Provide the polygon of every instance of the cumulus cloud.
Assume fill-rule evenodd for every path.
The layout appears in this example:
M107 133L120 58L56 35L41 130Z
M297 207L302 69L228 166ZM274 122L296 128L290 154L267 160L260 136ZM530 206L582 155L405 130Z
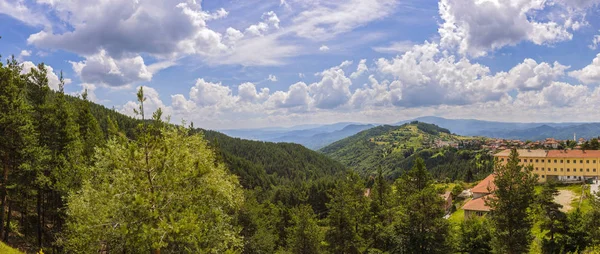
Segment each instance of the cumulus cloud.
M263 101L267 99L269 95L269 89L267 88L262 88L259 94L258 91L257 93L256 87L253 83L247 82L238 86L238 91L239 101L244 102L259 102Z
M586 84L589 84L600 83L600 54L597 54L590 64L579 70L571 71L569 74L569 76L576 78L582 82Z
M368 71L368 67L366 65L366 59L361 59L359 63L355 72L351 73L350 77L353 79L355 79L362 75L363 73Z
M27 7L25 1L19 0L0 0L0 14L5 14L26 24L34 26L45 26L49 24L48 20L40 13L34 11Z
M290 86L287 92L277 91L270 96L267 102L270 108L285 108L287 109L294 108L302 110L306 110L311 102L311 98L309 94L309 88L306 84L302 82L298 82Z
M102 50L97 54L88 56L85 60L78 62L70 62L74 71L80 76L81 80L86 83L102 84L111 87L117 87L129 85L137 82L150 81L154 73L160 70L171 66L174 63L169 61L163 62L159 62L149 66L144 63L144 59L139 55L132 57L124 57L120 59L115 59L108 55L106 51Z
M47 73L46 76L48 79L48 84L51 89L56 91L59 90L60 80L60 72L55 72L53 68L49 65L44 65L45 68ZM25 74L31 72L32 69L38 69L38 66L33 63L34 62L28 61L24 61L22 64L23 70L22 68L22 73ZM72 80L68 78L63 78L63 82L64 80L65 85L72 83Z
M346 77L344 71L340 68L348 62L344 62L339 67L335 67L324 71L320 74L322 78L320 82L314 83L309 86L310 92L313 96L316 108L321 108L328 109L335 108L346 103L351 96L350 87L352 83L350 79Z
M32 54L31 50L21 50L20 54L19 55L20 58L25 57L31 56L31 52Z
M329 51L329 47L325 45L321 45L323 46L319 47L319 51L320 51L324 52Z
M555 43L572 39L572 35L565 26L560 24L553 20L541 21L536 20L536 12L546 8L550 1L513 0L507 1L494 1L488 0L478 1L442 0L439 3L439 14L444 21L440 26L438 30L441 37L441 45L450 48L457 48L460 53L477 57L486 55L488 51L498 49L510 45L514 45L525 40L530 41L538 45Z

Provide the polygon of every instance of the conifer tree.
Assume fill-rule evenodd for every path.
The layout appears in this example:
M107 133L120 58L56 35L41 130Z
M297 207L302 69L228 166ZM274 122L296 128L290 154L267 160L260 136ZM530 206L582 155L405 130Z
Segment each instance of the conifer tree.
M344 178L338 182L332 194L331 200L328 204L329 211L327 222L329 229L326 233L326 239L329 244L329 248L332 253L362 253L365 249L365 243L362 234L364 225L365 215L367 210L364 192L365 192L364 180L355 172L349 172Z
M79 132L83 145L83 155L89 162L92 157L94 149L102 143L103 138L103 134L99 124L97 120L91 112L90 106L90 102L88 99L88 94L87 89L82 93L81 98L82 99L78 104L77 123L79 126Z
M317 219L310 205L301 205L291 209L291 217L292 225L287 230L287 240L288 248L292 253L301 254L313 254L320 253L320 246L322 239L322 234L321 230L317 224Z
M383 175L383 171L381 167L379 167L370 194L369 219L365 238L369 239L369 248L373 250L385 251L391 248L391 225L393 217L391 192L392 192L391 186Z
M494 226L494 246L496 252L513 254L514 253L524 253L529 251L529 246L533 237L531 233L532 224L532 220L528 212L534 201L535 196L534 187L537 182L537 176L532 174L532 166L527 166L519 165L519 156L515 148L510 153L506 166L497 162L494 172L496 189L494 193L495 197L491 198L487 202L491 209L491 221Z
M546 253L555 253L559 252L565 243L568 228L567 225L567 215L560 210L563 206L553 201L554 197L559 194L554 181L551 180L544 184L542 191L538 196L538 203L542 212L542 222L540 226L542 230L546 231L544 239L542 239L542 250Z
M27 200L28 187L31 187L30 183L32 175L31 169L33 161L36 157L36 137L33 124L30 117L31 109L24 96L25 80L20 74L21 68L14 58L3 65L0 61L0 113L0 156L0 160L2 167L2 172L0 196L0 236L7 242L10 228L10 213L6 212L11 210L12 202L16 201L24 204Z
M478 218L470 218L461 222L458 232L458 242L457 251L458 253L479 254L487 254L492 253L492 248L491 243L492 239L491 230L491 226L486 219Z
M413 168L402 176L396 183L398 200L401 209L397 218L395 227L396 235L396 244L395 251L402 253L417 253L421 254L430 253L446 253L450 251L448 239L449 233L449 224L444 217L443 200L437 193L432 183L432 178L426 169L423 159L417 157Z

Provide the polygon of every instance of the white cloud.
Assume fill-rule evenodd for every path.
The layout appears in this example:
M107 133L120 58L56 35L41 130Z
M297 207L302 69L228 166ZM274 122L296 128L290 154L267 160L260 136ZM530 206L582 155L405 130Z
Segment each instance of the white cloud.
M305 74L301 73L298 74L300 79L303 79L305 76Z
M261 102L267 99L269 95L269 89L267 88L262 88L259 94L258 91L257 93L256 87L253 83L247 82L238 86L238 91L239 101L242 102Z
M589 84L600 83L600 53L595 57L590 64L579 70L577 70L569 72L569 76L576 78L582 82L586 84Z
M287 108L285 109L295 108L301 110L306 110L311 102L312 100L309 94L309 88L306 84L302 82L298 82L290 86L288 92L277 91L270 96L267 102L270 108Z
M141 56L126 57L119 59L115 59L110 56L102 49L98 54L87 56L85 60L78 62L70 62L74 70L80 77L83 82L88 83L105 85L111 87L117 87L130 85L137 82L150 81L154 73L162 69L172 66L174 62L159 62L149 66L145 65L144 60Z
M486 55L488 51L492 51L510 45L514 45L525 40L530 41L538 45L554 43L571 39L572 35L565 27L552 20L545 21L536 21L536 13L550 5L549 1L518 0L502 1L483 0L479 1L445 0L440 0L439 5L440 16L444 21L440 26L438 30L441 37L441 45L450 48L457 48L460 53L477 57Z
M361 59L357 67L357 69L355 72L351 73L350 77L353 79L355 79L362 75L363 73L368 71L368 67L366 65L366 59Z
M394 54L403 53L408 51L412 49L415 44L414 42L410 41L396 41L398 42L393 42L387 46L382 46L372 47L373 50L377 52L384 53L389 53Z
M324 52L329 51L329 47L325 45L321 45L323 46L319 47L319 51L320 51Z
M31 56L31 52L32 54L31 50L21 50L20 54L19 55L20 58Z
M346 77L344 71L340 68L347 66L348 61L344 61L339 67L334 67L324 71L320 74L322 78L320 82L314 83L309 86L310 91L315 101L315 106L318 108L330 109L335 108L346 103L349 99L351 95L350 89L349 89L352 83L350 79Z
M59 90L60 80L60 72L55 72L53 68L49 65L44 65L45 68L47 73L46 76L48 79L48 84L51 89L56 91ZM31 72L31 69L38 69L38 66L33 63L29 61L24 61L22 64L23 70L22 68L22 73L27 73ZM65 85L72 83L72 80L68 78L63 77Z
M197 79L195 86L191 88L190 93L190 97L191 101L195 102L199 106L214 106L229 107L235 102L235 98L232 96L232 92L230 88L219 83L214 83L208 82L203 79Z
M268 80L272 82L276 82L277 81L277 77L275 75L271 74L270 73L267 79Z
M600 43L600 34L598 35L594 35L593 39L592 37L592 41L591 43L588 47L593 50L596 50L598 46Z
M22 0L0 0L0 14L4 14L9 16L22 22L28 25L35 26L47 26L49 23L45 16L40 13L38 13L27 7L26 2Z
M293 20L295 26L291 29L299 36L316 40L324 40L332 38L336 35L347 32L373 21L381 19L393 13L397 4L395 0L350 0L347 1L320 3L311 4L310 8L298 14Z

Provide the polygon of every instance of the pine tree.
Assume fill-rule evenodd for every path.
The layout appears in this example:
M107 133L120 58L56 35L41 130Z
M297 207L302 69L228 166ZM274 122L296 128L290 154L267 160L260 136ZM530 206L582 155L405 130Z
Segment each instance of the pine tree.
M362 253L365 249L365 243L362 235L366 211L365 188L363 179L355 172L349 172L342 181L340 180L333 191L331 200L327 205L330 210L327 218L327 222L329 229L326 233L326 239L329 244L329 248L332 253Z
M538 203L542 211L542 221L540 228L546 232L545 237L542 241L542 248L545 253L556 253L560 251L564 243L567 231L567 215L559 210L563 206L553 201L554 197L559 194L554 181L548 181L543 187L542 191L538 196Z
M7 207L9 212L13 202L25 203L27 199L28 189L32 173L31 169L36 157L36 151L35 147L37 138L31 118L31 109L28 104L24 95L25 80L20 74L21 68L14 58L4 66L0 61L0 113L0 157L3 172L1 180L0 200L1 204L0 209L0 235L6 242L8 240L10 225L10 213L7 214Z
M322 238L321 230L317 224L317 219L310 205L301 205L291 209L291 217L292 225L287 228L287 240L288 248L292 253L301 254L313 254L320 253L320 246Z
M417 253L421 254L430 253L446 253L450 251L449 240L449 224L444 217L443 200L437 193L432 183L432 178L426 169L423 159L417 158L412 169L402 176L396 183L398 198L401 210L396 221L395 229L396 235L396 246L395 251L402 253Z
M104 135L97 120L91 112L90 106L90 102L87 98L88 94L86 89L81 96L81 100L78 106L77 123L79 126L79 133L81 137L83 145L83 157L91 161L94 149L102 143Z
M529 246L533 237L531 233L532 221L528 212L534 201L535 196L534 187L537 182L537 177L531 173L533 166L525 166L519 165L519 159L517 151L513 149L510 154L508 161L506 165L496 164L495 173L495 180L496 190L494 193L495 197L488 200L488 204L491 209L491 221L495 228L494 235L494 247L497 252L506 253L524 253L529 251Z
M478 218L471 218L463 221L460 225L458 233L458 242L457 251L458 253L481 254L487 254L492 253L492 248L491 243L492 239L491 230L491 226L486 219Z
M370 194L369 220L366 232L365 238L369 240L369 249L374 250L385 251L391 249L392 239L391 226L393 217L392 204L392 189L390 184L383 175L383 171L381 167L379 167Z

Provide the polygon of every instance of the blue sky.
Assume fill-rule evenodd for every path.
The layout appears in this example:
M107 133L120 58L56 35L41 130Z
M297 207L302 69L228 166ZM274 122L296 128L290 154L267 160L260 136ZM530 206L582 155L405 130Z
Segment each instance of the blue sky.
M140 85L145 87L148 111L160 107L170 115L173 122L193 121L196 126L215 129L321 124L345 121L389 123L424 115L506 121L598 121L600 101L600 0L442 0L438 1L352 0L244 0L220 1L178 0L170 1L148 0L104 0L84 1L62 0L0 0L0 54L5 57L13 55L23 62L25 73L42 61L48 65L51 87L57 88L57 75L62 71L68 80L67 92L76 95L87 89L94 101L132 115L136 90Z

